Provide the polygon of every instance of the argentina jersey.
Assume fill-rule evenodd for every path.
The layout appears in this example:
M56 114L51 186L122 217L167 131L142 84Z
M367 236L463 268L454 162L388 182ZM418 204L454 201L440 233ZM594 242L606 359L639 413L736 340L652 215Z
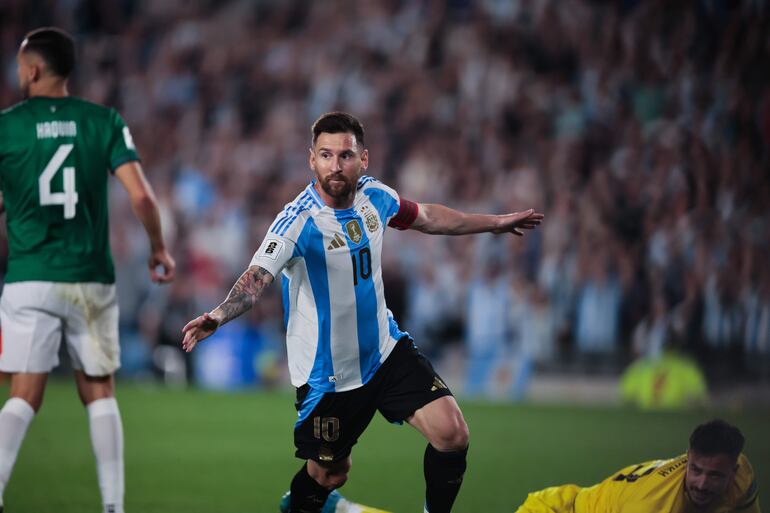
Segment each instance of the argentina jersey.
M385 302L381 268L381 255L385 228L390 220L399 212L400 200L397 192L371 177L364 176L359 179L353 206L347 209L337 210L325 205L311 184L277 216L250 264L267 269L274 277L281 271L283 276L283 301L287 338L288 362L292 384L297 387L306 383L318 391L327 392L351 390L361 386L369 380L388 356L399 339L406 334L400 330Z

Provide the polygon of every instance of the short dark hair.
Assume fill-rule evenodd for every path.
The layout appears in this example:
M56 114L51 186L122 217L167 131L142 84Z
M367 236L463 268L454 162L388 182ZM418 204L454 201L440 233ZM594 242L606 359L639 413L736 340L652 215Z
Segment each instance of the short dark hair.
M744 437L738 428L720 419L716 419L700 425L695 428L690 437L690 449L696 453L702 455L711 456L719 454L728 454L734 461L738 458L743 449L745 441Z
M364 145L364 128L360 121L352 115L344 112L335 111L324 114L315 121L312 126L312 141L314 145L318 137L322 133L351 133L356 137L356 141L362 146Z
M58 76L68 78L75 66L75 50L74 39L68 33L61 29L54 27L43 27L30 31L25 37L24 52L30 51L36 53L41 56L51 71Z

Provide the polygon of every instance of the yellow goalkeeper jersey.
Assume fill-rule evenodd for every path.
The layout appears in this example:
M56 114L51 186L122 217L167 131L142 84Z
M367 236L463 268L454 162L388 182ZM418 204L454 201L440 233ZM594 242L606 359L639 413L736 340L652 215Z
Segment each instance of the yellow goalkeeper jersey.
M686 496L684 484L687 459L687 454L671 459L652 461L626 467L595 486L582 488L572 485L551 488L530 494L526 502L519 508L518 513L693 513L697 511ZM738 461L739 468L725 498L708 513L760 513L757 486L752 468L746 456L741 454Z

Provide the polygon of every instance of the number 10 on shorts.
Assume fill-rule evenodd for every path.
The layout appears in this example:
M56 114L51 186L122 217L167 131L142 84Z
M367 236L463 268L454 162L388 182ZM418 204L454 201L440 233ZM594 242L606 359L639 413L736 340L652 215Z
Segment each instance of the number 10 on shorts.
M314 432L314 437L318 439L323 438L324 441L329 442L333 442L339 440L339 418L333 417L321 417L317 416L313 418Z

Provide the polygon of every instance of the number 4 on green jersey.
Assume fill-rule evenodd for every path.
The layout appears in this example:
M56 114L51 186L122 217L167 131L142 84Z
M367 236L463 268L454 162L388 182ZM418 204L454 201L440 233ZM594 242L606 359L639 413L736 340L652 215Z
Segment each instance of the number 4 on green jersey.
M54 205L64 205L64 219L71 219L75 217L76 211L75 207L78 201L78 195L75 189L75 167L63 167L63 192L51 192L51 182L54 176L58 171L73 148L74 144L62 144L58 149L41 174L39 180L39 193L41 206Z

